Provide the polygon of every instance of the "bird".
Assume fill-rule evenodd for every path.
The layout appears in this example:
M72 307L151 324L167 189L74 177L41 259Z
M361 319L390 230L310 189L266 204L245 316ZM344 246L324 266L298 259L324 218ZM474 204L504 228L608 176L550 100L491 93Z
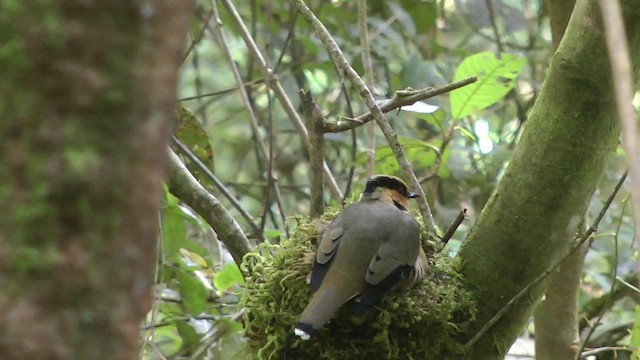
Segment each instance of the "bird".
M326 324L340 307L354 297L359 299L355 308L355 316L362 316L379 302L386 292L401 285L408 286L420 280L426 271L427 259L421 245L419 224L407 210L408 200L420 196L409 191L406 183L398 177L389 175L375 175L367 180L365 187L358 201L344 208L320 234L320 241L314 258L310 279L310 287L313 294L308 304L299 317L294 333L302 339L307 340Z

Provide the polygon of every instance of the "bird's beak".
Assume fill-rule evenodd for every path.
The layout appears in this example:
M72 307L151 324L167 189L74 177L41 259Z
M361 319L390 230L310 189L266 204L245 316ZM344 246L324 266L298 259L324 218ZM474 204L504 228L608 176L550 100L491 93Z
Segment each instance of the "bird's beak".
M416 193L409 193L408 196L408 198L416 198L420 197L420 195Z

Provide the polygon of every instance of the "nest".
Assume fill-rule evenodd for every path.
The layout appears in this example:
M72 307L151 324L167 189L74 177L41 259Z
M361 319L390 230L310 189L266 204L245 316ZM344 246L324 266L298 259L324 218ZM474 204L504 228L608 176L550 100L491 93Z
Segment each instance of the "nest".
M261 253L255 252L246 254L242 268L246 281L245 291L241 302L246 310L245 335L252 350L251 359L430 359L450 358L464 355L455 337L463 331L474 318L476 311L472 296L465 289L457 260L443 253L441 242L422 228L423 247L430 262L429 270L421 282L409 289L397 290L385 296L379 305L361 318L353 316L354 304L350 302L344 305L334 316L312 339L305 341L294 335L293 330L300 314L307 304L311 295L306 279L311 270L309 255L315 252L317 244L317 232L311 220L298 218L298 226L289 240L282 241L279 245L261 244ZM336 212L324 215L324 220L332 220Z

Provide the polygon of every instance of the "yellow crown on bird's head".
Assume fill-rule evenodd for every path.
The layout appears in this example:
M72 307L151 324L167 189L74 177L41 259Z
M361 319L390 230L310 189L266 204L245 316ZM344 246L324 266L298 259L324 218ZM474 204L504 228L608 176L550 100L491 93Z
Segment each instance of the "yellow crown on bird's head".
M376 189L381 188L390 190L396 192L401 196L408 199L413 198L419 197L419 195L408 191L408 187L404 180L398 177L390 175L374 175L367 180L364 191L363 190L363 195L372 194Z

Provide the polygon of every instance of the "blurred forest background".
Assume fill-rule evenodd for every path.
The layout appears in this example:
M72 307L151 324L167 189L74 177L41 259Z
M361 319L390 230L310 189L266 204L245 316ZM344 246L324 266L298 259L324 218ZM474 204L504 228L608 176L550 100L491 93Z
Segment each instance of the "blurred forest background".
M452 93L441 95L387 114L429 199L437 225L445 230L462 209L467 209L466 217L444 250L454 255L498 182L516 144L540 88L554 50L551 21L563 21L552 1L514 0L368 1L367 5L368 49L362 47L357 1L308 1L309 5L329 31L353 67L366 78L375 97L382 101L405 89L438 88L476 75L479 81ZM287 2L254 0L226 6L199 2L189 35L191 45L180 70L178 139L213 173L208 175L185 155L185 147L173 146L198 179L221 201L254 242L277 242L287 236L295 222L292 217L309 215L310 165L303 139L283 107L260 62L268 64L295 109L302 114L298 89L308 89L329 122L355 117L368 111L339 73L319 40ZM236 264L208 226L195 212L168 193L162 213L162 255L157 275L156 300L142 332L145 342L144 357L197 358L208 352L208 358L240 359L246 357L238 302L244 286ZM630 348L630 331L635 319L634 305L638 299L633 234L628 192L624 186L588 244L579 294L580 327L583 347L608 349L594 352L609 357ZM358 195L368 175L378 173L402 175L388 143L377 128L371 137L366 125L349 131L325 134L324 155L343 197L325 187L325 203L335 205ZM586 221L591 224L625 169L621 149L611 158L605 174L592 199ZM248 47L256 45L264 59L259 61ZM535 332L532 324L522 336L533 339ZM240 78L247 98L238 90ZM372 154L373 169L367 168Z

